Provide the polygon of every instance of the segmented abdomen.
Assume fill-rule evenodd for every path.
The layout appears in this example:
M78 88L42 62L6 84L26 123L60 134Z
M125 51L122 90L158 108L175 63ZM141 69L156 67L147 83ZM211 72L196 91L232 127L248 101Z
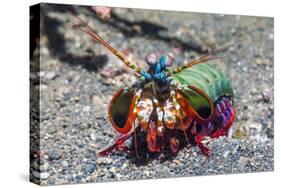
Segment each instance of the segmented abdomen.
M220 97L223 95L233 96L233 90L230 81L222 72L217 69L212 65L206 63L204 64L198 64L193 66L189 68L187 68L178 73L173 75L172 78L173 79L182 85L191 85L195 86L203 91L214 101L215 101Z
M204 64L198 64L191 67L187 68L176 74L172 76L172 79L176 81L180 85L189 86L193 86L200 89L202 91L211 99L213 108L213 112L210 116L207 121L200 121L198 117L205 112L211 111L210 101L205 99L204 96L197 94L190 88L186 89L183 93L185 97L189 99L189 105L198 112L198 116L194 118L191 128L193 127L194 133L214 137L222 136L227 134L230 127L231 127L235 117L234 101L233 89L232 89L230 80L220 71L212 65L206 63Z

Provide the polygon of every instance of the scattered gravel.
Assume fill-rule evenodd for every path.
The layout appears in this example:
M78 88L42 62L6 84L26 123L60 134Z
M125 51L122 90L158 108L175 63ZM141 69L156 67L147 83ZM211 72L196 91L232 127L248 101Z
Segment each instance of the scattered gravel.
M41 67L39 74L31 73L31 78L40 78L40 82L34 82L34 89L40 92L40 109L35 101L31 103L31 172L30 177L31 181L46 185L140 179L237 173L268 171L273 171L273 140L274 136L273 115L273 18L208 14L152 11L133 10L114 8L112 17L106 21L99 20L90 8L75 6L42 5L40 50L36 49L34 55L40 53ZM164 53L172 52L175 56L175 66L182 64L191 59L210 52L216 55L225 57L224 61L213 62L231 79L234 90L237 114L232 137L212 140L208 145L212 151L211 157L207 158L201 153L197 147L183 148L175 158L164 160L151 159L144 164L138 164L125 153L116 152L107 157L97 158L97 152L113 143L117 135L109 121L107 111L109 101L112 96L120 87L132 84L137 79L129 70L125 69L121 62L99 45L92 42L84 33L70 29L66 26L76 21L65 9L72 10L84 18L112 45L121 51L129 51L128 58L132 58L142 66L144 58L149 51L160 51ZM35 99L39 99L39 93L32 92L31 96ZM31 69L35 69L37 65L34 60Z

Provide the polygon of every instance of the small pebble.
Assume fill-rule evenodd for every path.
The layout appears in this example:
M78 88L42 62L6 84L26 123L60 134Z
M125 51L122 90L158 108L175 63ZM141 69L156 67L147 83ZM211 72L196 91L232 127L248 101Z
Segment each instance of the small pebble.
M229 150L228 150L224 152L224 155L223 153L224 158L227 158L230 152Z
M85 172L87 173L91 173L96 170L96 168L95 164L86 164L85 167Z
M56 77L56 73L53 71L49 72L48 71L45 75L45 78L49 80L51 80L55 78Z
M68 167L68 162L67 161L63 161L62 164L62 165L64 168Z
M150 176L150 171L146 171L148 170L144 171L145 176L148 177Z
M40 172L46 172L49 166L50 165L46 162L42 165L40 165Z
M90 137L92 141L96 141L96 137L95 133L91 133L90 136Z
M180 165L181 164L180 160L174 159L173 162L174 163L177 165Z
M112 174L116 174L117 171L115 167L111 167L109 170L109 172L114 173Z
M83 107L82 111L85 112L89 112L91 108L90 106L86 106L84 107Z
M112 159L105 157L100 157L102 158L98 158L96 161L97 164L110 164L114 161Z
M124 163L121 168L123 170L127 168L128 166L128 164L126 163Z
M44 173L40 173L40 178L43 180L45 180L49 178L50 174L47 172L42 172Z
M244 157L240 157L238 162L238 166L241 168L244 168L246 165L250 163L250 158Z
M61 156L61 154L58 150L54 149L50 151L52 152L49 153L49 158L52 160L56 160L60 158Z
M33 171L33 174L37 179L44 180L48 179L50 175L48 172L39 173L38 171Z
M33 171L32 173L34 177L37 177L35 178L40 179L40 172L36 171Z

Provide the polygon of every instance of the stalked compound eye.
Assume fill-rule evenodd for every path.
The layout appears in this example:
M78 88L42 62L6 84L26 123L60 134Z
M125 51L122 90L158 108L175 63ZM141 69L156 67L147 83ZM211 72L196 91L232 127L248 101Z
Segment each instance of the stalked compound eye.
M158 55L156 53L152 52L148 54L146 58L146 61L148 65L153 65L157 63L158 59Z

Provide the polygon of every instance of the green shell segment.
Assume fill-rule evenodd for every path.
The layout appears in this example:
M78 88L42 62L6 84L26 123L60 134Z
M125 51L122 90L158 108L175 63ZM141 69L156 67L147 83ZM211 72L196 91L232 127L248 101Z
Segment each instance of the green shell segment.
M214 101L215 101L220 97L223 95L229 95L233 97L233 91L230 80L220 71L213 65L207 63L203 63L201 64L197 64L191 67L184 69L181 71L177 73L172 75L170 78L176 81L181 85L191 85L200 89L204 92Z

